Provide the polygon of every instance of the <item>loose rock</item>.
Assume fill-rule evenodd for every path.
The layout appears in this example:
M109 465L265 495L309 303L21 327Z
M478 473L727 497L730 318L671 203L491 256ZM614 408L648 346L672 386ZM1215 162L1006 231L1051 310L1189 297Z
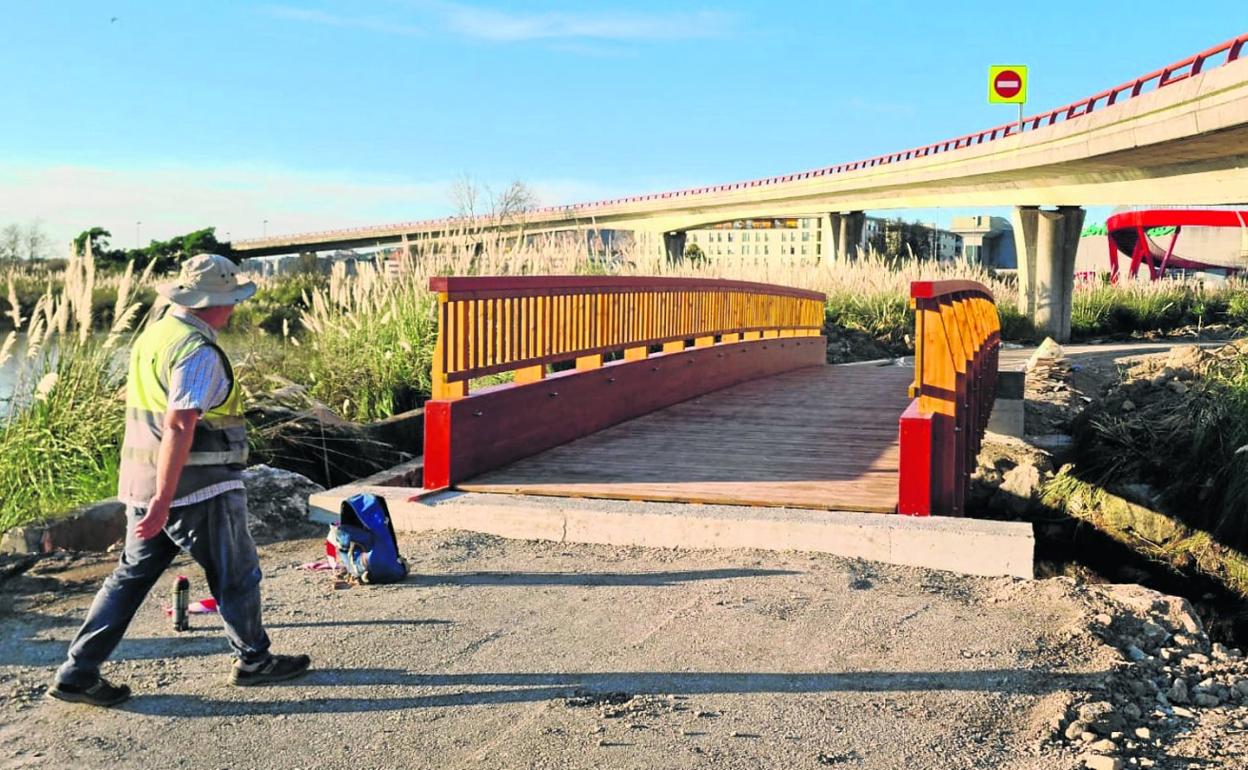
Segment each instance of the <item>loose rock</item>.
M1118 753L1118 746L1112 740L1106 739L1102 739L1093 742L1089 745L1089 749L1099 754L1109 755Z
M257 465L243 471L243 478L248 498L249 528L254 539L261 543L313 535L321 531L322 527L308 520L308 498L310 494L323 491L323 487L300 474L266 465Z
M1123 763L1121 758L1096 755L1086 755L1083 758L1085 768L1089 770L1121 770Z

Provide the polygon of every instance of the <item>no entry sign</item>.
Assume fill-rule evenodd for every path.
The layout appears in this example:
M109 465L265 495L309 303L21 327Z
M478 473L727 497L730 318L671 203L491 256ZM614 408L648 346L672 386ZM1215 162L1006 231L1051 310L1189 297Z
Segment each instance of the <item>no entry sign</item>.
M1022 89L1022 85L1021 76L1016 72L1012 70L1006 70L997 74L993 83L994 91L999 98L1007 100L1016 97Z
M1026 102L1027 82L1027 67L1020 65L997 65L989 67L989 103L1007 103L1022 104Z

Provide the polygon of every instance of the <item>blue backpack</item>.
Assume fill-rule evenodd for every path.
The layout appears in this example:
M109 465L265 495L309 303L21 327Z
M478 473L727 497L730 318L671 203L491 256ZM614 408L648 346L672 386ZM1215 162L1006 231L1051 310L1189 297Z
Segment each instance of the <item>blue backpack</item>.
M391 583L403 580L408 574L407 562L399 555L396 539L385 500L372 494L362 493L348 498L341 504L340 521L330 529L329 540L337 551L337 559L347 572L363 583Z

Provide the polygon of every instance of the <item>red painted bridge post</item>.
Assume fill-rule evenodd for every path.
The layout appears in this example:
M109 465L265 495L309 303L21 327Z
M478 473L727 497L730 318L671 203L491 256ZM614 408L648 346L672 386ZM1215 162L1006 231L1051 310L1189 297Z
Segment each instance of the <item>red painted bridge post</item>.
M443 489L449 487L452 479L451 410L452 402L445 400L431 400L424 403L425 421L423 485L426 490Z
M918 399L914 399L902 415L899 428L900 462L898 512L906 515L927 516L932 514L935 483L933 457L934 437L933 414L921 415Z
M916 339L915 380L910 392L914 400L899 420L900 466L897 512L908 515L963 515L970 478L994 399L997 359L1000 337L999 317L988 289L980 284L963 281L913 282L912 300L916 313Z

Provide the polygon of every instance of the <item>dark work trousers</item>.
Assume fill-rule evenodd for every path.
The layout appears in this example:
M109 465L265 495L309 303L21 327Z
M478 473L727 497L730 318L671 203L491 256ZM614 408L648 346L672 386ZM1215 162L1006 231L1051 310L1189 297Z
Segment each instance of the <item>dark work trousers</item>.
M117 566L96 595L85 622L69 648L68 659L57 672L57 682L73 686L89 686L98 678L100 665L112 654L147 594L181 549L187 551L204 570L212 596L217 600L226 635L236 657L249 664L267 659L270 642L261 622L260 571L257 551L247 525L247 502L245 490L232 490L198 503L172 508L165 528L153 538L141 541L133 530L146 511L129 505L125 546Z

